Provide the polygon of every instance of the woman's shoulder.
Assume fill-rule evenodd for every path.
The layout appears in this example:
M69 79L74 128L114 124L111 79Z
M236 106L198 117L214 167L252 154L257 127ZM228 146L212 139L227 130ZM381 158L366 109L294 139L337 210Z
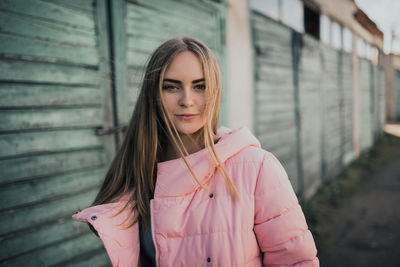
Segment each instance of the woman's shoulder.
M218 129L218 136L222 137L221 140L217 146L217 151L222 153L228 161L235 164L239 163L243 164L250 163L256 163L261 164L267 159L271 157L276 158L273 154L267 150L262 148L261 144L255 135L245 126L240 127L233 130L223 126Z
M230 162L234 164L240 164L238 163L244 164L249 163L262 164L265 159L265 158L269 156L270 152L260 147L253 146L250 146L243 148L240 152L234 155L230 158Z
M279 159L271 152L260 147L250 146L245 148L241 151L232 157L227 161L227 166L232 165L241 165L245 169L247 167L251 168L255 168L259 170L263 169L263 171L272 172L281 176L287 176L286 172Z
M129 201L133 192L131 190L130 192L123 194L114 201L96 205L91 206L82 210L77 211L72 217L75 220L83 222L88 222L94 219L95 217L95 221L98 217L107 217L118 214L122 211L130 210L128 211L131 212L131 205L132 205Z

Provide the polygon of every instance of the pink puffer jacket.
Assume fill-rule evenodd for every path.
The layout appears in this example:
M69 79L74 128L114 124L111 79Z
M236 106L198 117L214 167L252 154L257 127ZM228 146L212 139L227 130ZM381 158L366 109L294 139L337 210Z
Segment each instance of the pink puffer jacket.
M307 226L303 213L284 169L274 155L260 148L258 140L245 128L240 128L234 131L221 127L217 133L221 138L216 145L217 152L239 192L240 202L233 202L220 172L208 160L208 152L204 149L190 155L189 160L195 173L202 183L208 185L213 179L212 194L198 186L183 161L179 159L158 163L158 174L154 198L151 202L151 222L153 239L155 244L157 266L319 266L316 249L313 238ZM98 233L114 266L137 266L139 261L139 233L137 224L127 230L118 225L128 218L132 218L132 212L126 211L115 217L109 217L123 206L129 195L117 202L90 207L74 215L75 220L91 223Z

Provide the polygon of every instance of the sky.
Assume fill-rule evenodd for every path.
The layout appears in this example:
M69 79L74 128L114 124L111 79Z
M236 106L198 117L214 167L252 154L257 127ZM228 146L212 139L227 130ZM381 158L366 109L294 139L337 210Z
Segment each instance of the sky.
M361 9L376 23L378 27L384 34L384 50L386 53L390 53L391 43L391 32L393 29L397 37L393 43L392 51L400 55L400 0L355 0L357 6Z

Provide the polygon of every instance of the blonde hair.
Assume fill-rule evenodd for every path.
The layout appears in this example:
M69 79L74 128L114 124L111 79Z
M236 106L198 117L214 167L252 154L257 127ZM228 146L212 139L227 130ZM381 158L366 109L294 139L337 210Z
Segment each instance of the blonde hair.
M204 111L206 121L201 131L201 141L197 140L208 150L210 159L221 172L224 178L229 192L233 199L239 200L239 194L217 153L214 145L219 119L221 93L222 89L220 71L216 60L211 50L200 40L190 37L170 39L161 45L153 53L147 65L140 93L123 142L111 164L102 186L93 203L95 205L118 201L125 193L132 192L132 196L121 211L131 207L135 215L129 227L139 222L144 229L149 223L150 213L150 200L154 195L157 171L157 163L160 159L167 142L171 142L185 163L196 182L204 189L209 189L200 182L187 159L188 153L179 135L166 110L162 96L162 85L165 71L176 55L184 51L190 51L198 58L202 65L205 81L206 104Z

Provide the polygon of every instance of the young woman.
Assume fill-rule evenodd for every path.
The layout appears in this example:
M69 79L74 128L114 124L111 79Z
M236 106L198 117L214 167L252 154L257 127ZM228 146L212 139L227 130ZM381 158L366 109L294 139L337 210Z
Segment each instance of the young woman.
M147 66L140 94L123 143L112 163L104 182L92 206L72 216L75 220L87 222L101 239L114 266L315 266L319 265L314 242L295 194L285 171L274 155L260 148L258 140L245 128L233 130L218 126L221 91L221 81L218 65L210 49L198 39L185 37L167 41L155 50Z

